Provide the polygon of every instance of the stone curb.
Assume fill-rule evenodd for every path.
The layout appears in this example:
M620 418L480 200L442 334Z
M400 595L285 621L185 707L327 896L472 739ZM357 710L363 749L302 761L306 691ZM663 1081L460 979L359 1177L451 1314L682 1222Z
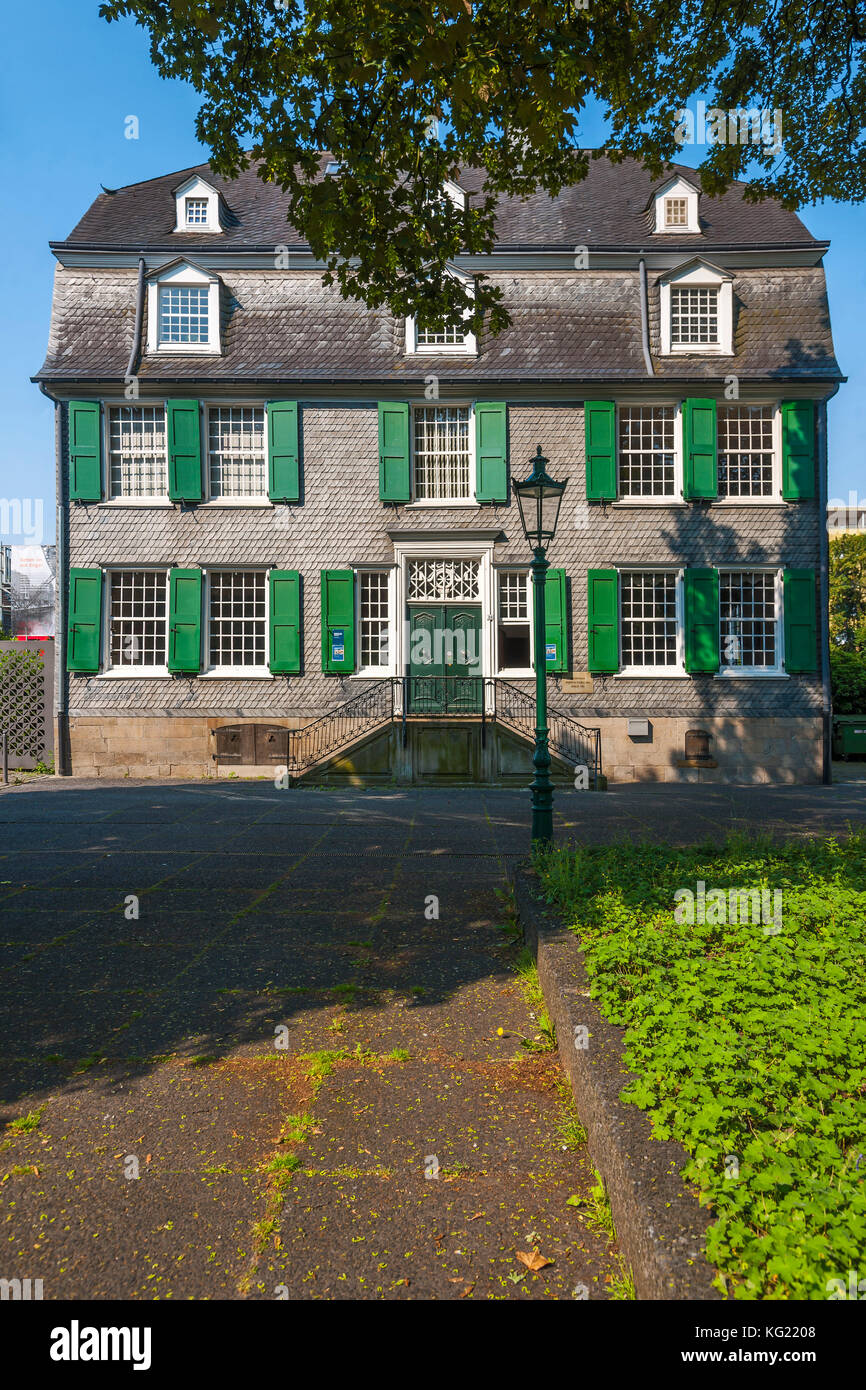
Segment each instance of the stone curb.
M609 1024L590 995L580 942L538 895L538 880L532 871L522 867L513 870L517 912L527 944L536 958L540 983L550 1016L555 1023L560 1055L586 1132L589 1152L606 1185L621 1250L633 1270L637 1298L649 1300L720 1300L723 1296L711 1285L715 1272L703 1255L705 1230L714 1217L699 1204L678 1174L688 1156L678 1143L652 1140L648 1117L635 1106L625 1104L618 1098L630 1075L623 1061L623 1028ZM589 1048L577 1049L574 1044L576 1026L588 1028Z

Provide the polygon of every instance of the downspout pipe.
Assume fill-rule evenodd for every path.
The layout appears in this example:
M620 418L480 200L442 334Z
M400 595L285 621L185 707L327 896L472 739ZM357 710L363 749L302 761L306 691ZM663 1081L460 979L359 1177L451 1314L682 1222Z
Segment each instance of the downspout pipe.
M126 370L126 384L128 385L135 372L139 357L143 317L146 264L144 254L139 254L136 300L136 311L132 347Z
M39 390L54 404L55 461L56 557L55 631L54 652L54 720L55 776L67 776L70 771L67 754L68 748L67 678L65 657L68 599L67 531L62 472L62 405L46 388L44 382L39 382Z
M838 392L838 385L830 396L820 403L817 415L818 482L819 572L820 664L822 687L822 783L828 786L832 781L832 703L829 652L829 547L828 518L828 434L827 421L829 400Z
M646 262L642 253L639 262L642 347L648 377L654 377L654 369L650 350L649 333L648 302L647 275Z

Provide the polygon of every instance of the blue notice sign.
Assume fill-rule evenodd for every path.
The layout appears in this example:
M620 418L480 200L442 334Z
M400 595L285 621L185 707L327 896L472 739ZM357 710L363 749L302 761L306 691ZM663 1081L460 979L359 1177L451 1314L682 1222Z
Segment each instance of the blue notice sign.
M556 643L547 643L545 649L547 661L555 661L557 656Z
M333 629L331 633L331 660L335 662L345 660L345 652L344 629Z

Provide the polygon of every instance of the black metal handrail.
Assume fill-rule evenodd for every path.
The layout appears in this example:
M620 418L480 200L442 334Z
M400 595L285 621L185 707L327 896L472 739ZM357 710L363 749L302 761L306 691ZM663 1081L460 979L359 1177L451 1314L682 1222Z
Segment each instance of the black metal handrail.
M531 741L535 738L536 705L534 695L499 677L404 676L383 678L365 687L350 699L303 727L289 732L289 772L299 776L378 729L397 720L401 721L404 746L407 738L407 717L447 718L468 717L482 720L482 738L487 721L495 720ZM601 776L601 730L587 727L565 712L548 708L548 746L555 755L575 768L585 765L592 780Z
M299 775L369 733L386 724L390 724L395 716L395 687L399 682L389 676L368 686L350 699L308 724L290 732L289 743L289 770Z
M601 775L601 749L600 730L584 726L570 714L548 707L548 739L550 750L573 767L585 766L592 780ZM495 719L531 740L535 737L536 704L534 696L501 678L490 678L486 684L493 687L492 705Z

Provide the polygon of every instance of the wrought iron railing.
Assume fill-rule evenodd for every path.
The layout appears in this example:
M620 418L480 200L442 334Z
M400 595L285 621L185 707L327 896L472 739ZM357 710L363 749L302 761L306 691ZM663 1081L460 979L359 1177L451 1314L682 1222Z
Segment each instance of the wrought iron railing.
M597 778L601 773L601 751L600 730L583 726L572 716L548 707L548 738L550 750L573 767L585 766L591 779ZM531 740L535 738L536 716L536 704L534 696L507 681L497 678L487 680L488 692L492 686L492 699L488 698L491 716L507 727Z
M289 770L299 776L395 719L395 687L398 683L392 678L386 678L366 687L349 700L309 724L291 732L289 743Z
M397 720L402 722L404 743L409 719L469 717L480 719L483 739L487 723L495 721L532 742L535 736L536 707L534 694L500 678L420 676L388 677L367 686L355 696L309 724L289 733L289 772L299 777L380 729ZM549 745L551 752L574 768L585 766L592 781L601 775L601 730L585 727L569 714L548 708Z

